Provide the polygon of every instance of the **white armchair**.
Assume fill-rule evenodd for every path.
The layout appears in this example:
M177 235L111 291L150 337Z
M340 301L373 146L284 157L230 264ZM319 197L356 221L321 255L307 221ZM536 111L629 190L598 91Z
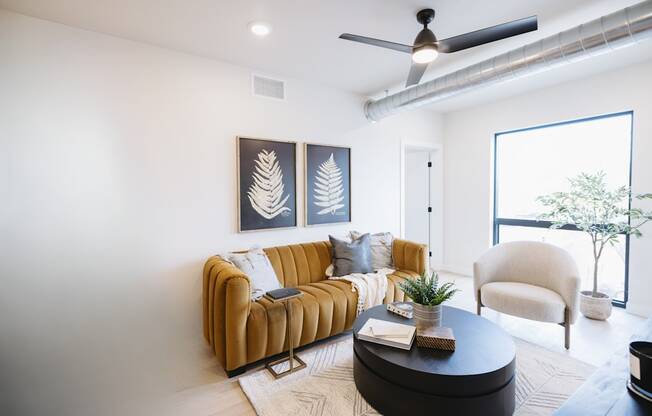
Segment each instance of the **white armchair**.
M528 241L519 241L496 245L483 254L474 264L474 293L477 303L477 314L481 315L481 307L485 306L500 312L537 321L557 323L565 327L565 349L570 347L570 325L575 322L578 315L578 300L580 281L576 263L567 251L547 243Z

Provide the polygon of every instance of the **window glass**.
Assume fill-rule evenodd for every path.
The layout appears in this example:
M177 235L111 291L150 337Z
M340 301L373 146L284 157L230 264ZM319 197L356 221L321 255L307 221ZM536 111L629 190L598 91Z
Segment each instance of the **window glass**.
M576 176L581 172L594 173L603 170L610 186L629 185L630 146L631 142L631 114L622 115L588 120L497 135L496 154L497 216L503 218L522 218L535 219L542 209L536 200L538 196L568 189L568 178Z
M613 188L630 185L631 130L633 114L629 112L496 134L495 165L496 172L495 181L496 201L494 239L496 243L523 240L543 241L560 246L570 252L577 262L582 280L582 290L592 288L593 261L591 239L586 233L575 230L550 230L536 218L546 210L537 201L538 196L569 189L568 178L574 177L583 172L588 173L605 172L608 185ZM607 247L600 261L599 280L599 290L609 294L616 300L624 302L626 298L626 278L627 240L623 235L613 247Z

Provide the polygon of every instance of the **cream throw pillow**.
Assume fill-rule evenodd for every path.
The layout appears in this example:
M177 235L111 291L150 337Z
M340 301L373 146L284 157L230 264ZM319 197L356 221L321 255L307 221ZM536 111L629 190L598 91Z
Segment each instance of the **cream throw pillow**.
M251 299L254 300L260 299L266 292L281 288L281 286L269 259L263 249L259 247L255 247L243 253L227 253L220 256L237 267L250 278L251 286Z
M393 235L388 232L383 232L370 235L371 239L370 244L372 268L374 271L385 268L389 269L393 269L392 251ZM352 240L358 239L364 234L357 231L350 231L349 235Z

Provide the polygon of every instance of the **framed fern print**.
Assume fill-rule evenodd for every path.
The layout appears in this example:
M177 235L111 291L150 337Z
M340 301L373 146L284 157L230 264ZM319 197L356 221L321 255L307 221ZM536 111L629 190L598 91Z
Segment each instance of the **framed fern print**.
M305 144L304 158L305 162L305 226L325 224L344 223L351 222L351 162L350 157L351 149L347 147L331 146L315 144Z
M243 232L293 227L297 227L296 178L296 143L292 142L269 140L253 138L238 137L236 145L237 149L238 176L238 231Z

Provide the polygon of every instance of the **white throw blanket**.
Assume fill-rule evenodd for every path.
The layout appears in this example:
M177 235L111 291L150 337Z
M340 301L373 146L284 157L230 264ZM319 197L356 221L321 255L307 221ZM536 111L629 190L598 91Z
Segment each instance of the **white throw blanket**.
M334 276L329 277L330 280L345 280L351 282L352 291L358 292L357 315L374 306L382 304L387 292L387 275L394 273L393 269L382 268L373 273L355 273L348 275L338 277Z

